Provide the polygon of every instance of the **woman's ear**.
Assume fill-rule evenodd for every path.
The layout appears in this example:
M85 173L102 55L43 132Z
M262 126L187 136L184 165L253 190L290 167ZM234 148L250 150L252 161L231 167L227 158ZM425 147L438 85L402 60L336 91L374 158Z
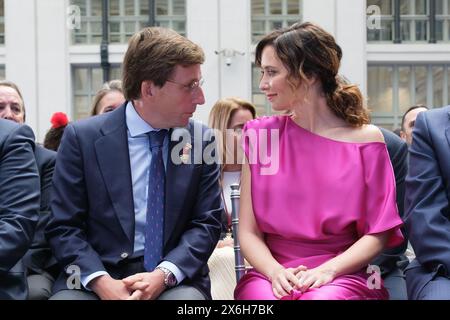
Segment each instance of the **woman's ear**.
M314 85L318 82L318 77L316 75L312 75L308 77L307 77L305 81L307 86L311 86L310 87Z

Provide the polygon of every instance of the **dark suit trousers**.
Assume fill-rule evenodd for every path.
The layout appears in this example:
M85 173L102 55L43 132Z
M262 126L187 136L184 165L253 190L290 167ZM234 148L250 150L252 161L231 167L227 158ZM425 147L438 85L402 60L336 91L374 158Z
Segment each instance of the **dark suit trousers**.
M450 300L450 278L436 274L434 275L423 267L420 266L415 268L407 269L405 273L406 275L406 280L408 295L409 300ZM418 281L425 277L424 274L431 279L424 284L423 281Z

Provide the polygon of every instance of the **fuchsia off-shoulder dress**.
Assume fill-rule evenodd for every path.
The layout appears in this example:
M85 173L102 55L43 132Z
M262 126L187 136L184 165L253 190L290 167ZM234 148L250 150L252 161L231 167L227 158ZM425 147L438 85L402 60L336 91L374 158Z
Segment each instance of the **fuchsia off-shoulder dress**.
M342 253L364 235L380 233L388 230L392 231L387 247L397 246L404 241L399 228L402 223L397 210L396 201L395 180L386 145L380 142L357 143L337 141L315 134L299 126L287 115L260 118L247 123L244 133L244 150L250 163L252 204L257 225L264 235L267 244L275 259L286 267L295 267L301 265L314 268ZM388 292L382 285L378 289L367 285L367 279L370 275L365 268L356 273L342 276L319 288L311 289L303 293L295 290L285 299L388 299ZM271 281L254 269L247 273L239 282L235 291L235 299L276 299L272 292ZM270 133L278 131L278 138L274 135L270 139Z

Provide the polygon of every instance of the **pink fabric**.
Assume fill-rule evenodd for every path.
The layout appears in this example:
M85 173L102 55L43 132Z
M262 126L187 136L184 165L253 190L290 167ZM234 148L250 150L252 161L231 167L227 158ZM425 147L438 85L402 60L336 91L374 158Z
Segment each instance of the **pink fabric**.
M312 269L343 252L364 235L394 230L388 242L388 247L397 246L404 241L399 228L402 224L396 205L395 182L393 171L385 144L377 142L363 143L354 143L337 141L314 134L298 126L287 116L262 117L246 124L244 135L244 150L250 162L253 208L257 224L266 237L266 242L276 260L287 267L294 267L302 264ZM388 294L384 287L378 290L367 288L366 281L369 275L363 270L357 273L340 277L327 285L301 293L296 291L286 298L291 299L388 299ZM275 299L270 282L262 275L255 271L251 271L244 276L238 284L235 293L235 299ZM271 175L263 175L261 170L270 166L267 157L262 156L267 150L259 150L272 129L279 129L279 160L278 173ZM249 138L256 131L257 141L245 138L246 134ZM271 150L273 141L268 138L268 150Z

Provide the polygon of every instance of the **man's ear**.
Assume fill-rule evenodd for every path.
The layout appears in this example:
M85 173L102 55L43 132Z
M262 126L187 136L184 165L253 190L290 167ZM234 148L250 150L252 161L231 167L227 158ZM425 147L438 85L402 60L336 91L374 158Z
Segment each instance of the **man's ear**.
M406 133L402 130L401 129L400 134L401 140L402 138L405 142L406 140Z
M155 95L155 87L153 81L149 80L146 80L141 83L141 97L145 98L149 98Z

